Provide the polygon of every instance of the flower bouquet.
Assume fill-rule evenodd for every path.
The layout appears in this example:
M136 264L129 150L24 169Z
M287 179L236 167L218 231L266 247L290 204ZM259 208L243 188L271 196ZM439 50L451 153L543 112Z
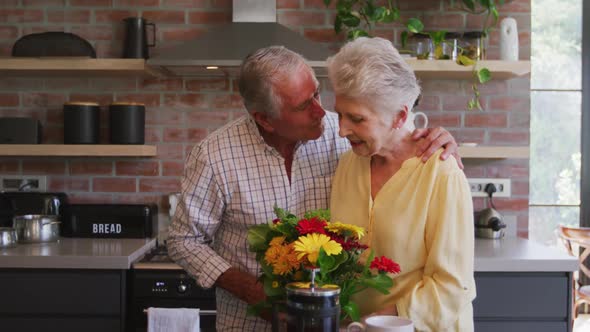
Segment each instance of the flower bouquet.
M314 281L315 286L336 285L340 287L341 320L349 317L356 322L360 319L359 308L351 299L352 295L368 288L373 288L387 295L394 282L387 273L400 273L399 265L386 257L374 257L373 250L364 254L368 247L358 241L366 234L363 228L353 225L330 221L330 212L326 210L316 210L305 213L304 217L300 218L283 209L274 206L274 210L277 218L268 223L254 226L248 230L248 242L251 251L255 252L262 271L260 278L268 300L248 308L252 315L271 308L273 302L284 300L286 296L285 287L288 283L295 282L305 283L310 281L310 269L319 269Z

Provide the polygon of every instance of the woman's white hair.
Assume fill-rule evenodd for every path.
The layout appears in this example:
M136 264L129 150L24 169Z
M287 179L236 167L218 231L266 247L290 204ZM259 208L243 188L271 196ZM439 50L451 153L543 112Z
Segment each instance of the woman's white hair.
M394 111L393 115L402 109L405 104L410 112L420 94L421 90L413 70L404 60L390 41L382 38L371 38L361 37L344 45L339 52L327 60L328 68L328 75L336 95L341 95L369 105L379 112L388 113ZM406 121L407 124L412 121Z
M296 75L298 68L306 67L313 72L311 68L307 64L302 56L282 46L271 46L259 49L247 56L241 65L239 83L239 90L244 102L246 109L250 112L255 111L265 113L270 116L276 118L280 115L280 111L282 107L282 100L279 93L276 90L277 83L283 81L292 75Z

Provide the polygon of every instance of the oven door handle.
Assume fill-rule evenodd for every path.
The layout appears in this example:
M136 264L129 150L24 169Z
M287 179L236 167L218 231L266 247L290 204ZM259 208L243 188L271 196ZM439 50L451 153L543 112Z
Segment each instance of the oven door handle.
M216 315L216 310L199 310L199 315ZM146 314L148 313L148 309L147 308L142 310Z

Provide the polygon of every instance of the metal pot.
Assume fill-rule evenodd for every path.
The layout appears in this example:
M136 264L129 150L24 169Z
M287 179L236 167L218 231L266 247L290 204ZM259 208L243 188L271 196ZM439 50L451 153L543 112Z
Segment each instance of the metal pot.
M13 220L13 227L17 229L18 242L24 243L54 242L58 240L60 232L59 231L59 225L60 223L55 215L25 215L21 216L15 216Z
M0 227L0 248L8 248L16 246L18 238L16 229L15 229L11 227Z

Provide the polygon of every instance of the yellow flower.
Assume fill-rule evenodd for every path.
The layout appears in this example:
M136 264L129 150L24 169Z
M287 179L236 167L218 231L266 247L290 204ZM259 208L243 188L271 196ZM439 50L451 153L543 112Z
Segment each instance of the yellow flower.
M294 242L295 250L298 254L297 258L302 259L306 254L308 260L311 264L315 264L318 258L319 254L320 248L323 248L327 255L338 255L342 250L342 246L338 243L332 240L327 235L315 233L311 233L301 237L296 241Z
M278 288L279 286L279 282L277 281L273 281L272 284L272 288Z
M346 233L350 233L358 239L360 239L365 235L365 231L364 228L357 226L349 224L345 224L340 222L331 222L333 223L329 223L326 227L327 230L340 234Z

